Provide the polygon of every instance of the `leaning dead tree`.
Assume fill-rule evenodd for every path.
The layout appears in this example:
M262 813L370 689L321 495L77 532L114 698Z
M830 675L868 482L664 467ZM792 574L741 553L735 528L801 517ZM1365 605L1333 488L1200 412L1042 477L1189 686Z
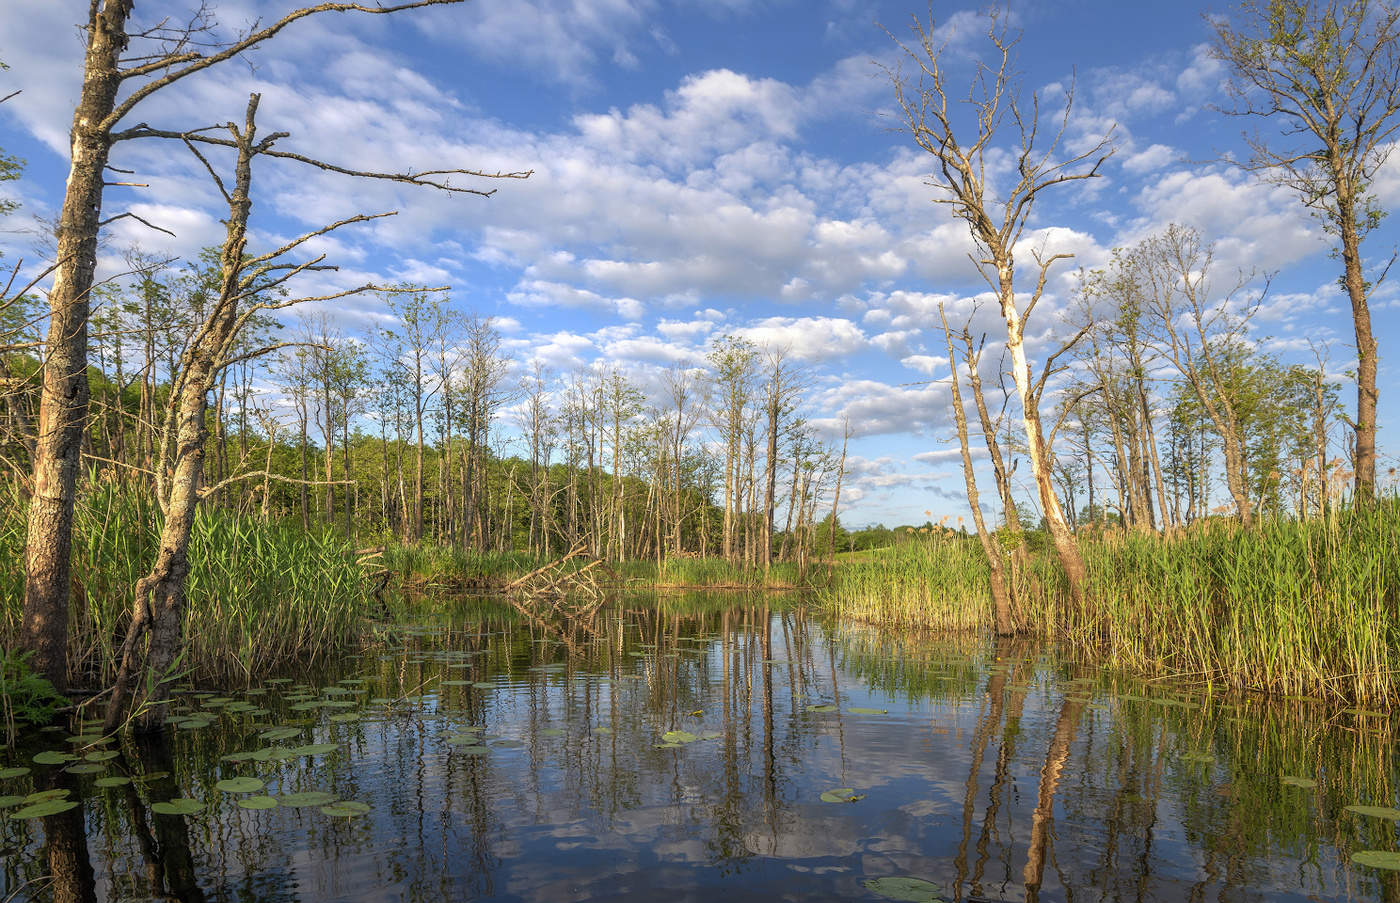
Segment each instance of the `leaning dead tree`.
M1024 108L1013 63L1019 36L1011 31L1003 15L995 14L987 34L993 48L992 65L979 61L968 99L951 107L943 47L936 41L933 21L913 20L913 42L895 41L918 74L912 79L897 68L888 70L905 128L934 161L931 183L940 194L935 200L950 207L955 217L966 222L977 249L974 264L995 294L1003 317L1031 468L1046 523L1075 601L1082 601L1087 571L1053 487L1052 462L1039 408L1046 382L1055 371L1055 361L1079 339L1078 334L1046 359L1038 376L1033 376L1025 345L1025 328L1043 295L1051 266L1072 255L1034 253L1036 280L1027 298L1017 295L1015 252L1036 202L1049 188L1094 178L1112 151L1109 134L1080 154L1063 153L1062 143L1073 103L1073 90L1068 91L1061 114L1051 117L1052 130L1043 135L1039 94L1031 93L1029 109ZM998 198L987 173L993 157L1003 153L997 139L1007 133L1020 145L1011 152L1015 163L1005 191ZM966 131L959 105L971 116L971 129Z
M275 144L289 133L276 131L260 138L255 123L260 97L251 94L242 125L226 123L227 137L201 130L176 134L144 129L145 133L178 140L202 163L227 204L226 235L220 252L218 293L186 343L172 378L155 471L156 493L165 515L158 551L149 573L137 582L131 619L123 642L104 729L112 732L126 719L129 701L138 730L160 728L168 699L168 679L181 647L189 569L189 545L198 503L235 479L274 478L268 471L237 474L213 486L204 486L208 394L222 370L250 356L262 355L290 343L279 343L240 353L237 341L241 330L257 316L309 301L330 301L367 292L394 291L373 283L318 296L284 298L280 293L291 280L306 273L331 269L321 256L292 263L287 256L312 239L352 224L368 222L394 213L358 214L302 235L266 253L251 257L247 252L253 163L257 157L281 157L337 173L412 184L427 184L457 192L486 193L411 174L356 171L293 153L276 150ZM232 182L227 184L206 152L212 148L232 149L236 154ZM430 174L435 177L484 174L458 170ZM497 173L496 178L523 178L529 173ZM145 675L142 685L132 688L137 675Z
M264 43L298 20L329 12L389 13L463 0L421 0L389 6L329 1L295 9L265 27L255 27L237 40L212 46L213 19L203 6L189 24L173 28L166 19L146 28L132 23L133 0L89 0L83 77L70 135L71 163L56 231L56 267L48 298L50 313L33 458L33 493L29 508L25 557L26 584L21 633L22 648L32 652L31 666L61 690L67 683L67 634L73 512L90 392L88 382L88 323L100 228L125 216L152 225L130 211L103 220L102 207L112 146L118 141L142 136L140 129L120 132L121 123L151 96L192 75L236 57Z

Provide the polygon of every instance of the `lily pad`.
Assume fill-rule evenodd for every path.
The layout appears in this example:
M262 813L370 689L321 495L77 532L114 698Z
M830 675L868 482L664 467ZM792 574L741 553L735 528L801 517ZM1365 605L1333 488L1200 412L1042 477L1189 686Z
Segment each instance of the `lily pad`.
M839 706L828 704L821 704L817 705L808 705L805 711L815 713L833 713L839 711Z
M1400 821L1400 809L1387 807L1359 805L1349 805L1344 808L1350 812L1371 817L1395 821Z
M333 817L343 817L347 818L361 816L371 811L371 807L367 804L355 801L339 801L320 808L320 813Z
M67 788L59 788L49 790L33 792L22 799L27 804L42 802L49 800L65 798L69 796L72 792Z
M1290 786L1306 789L1316 788L1317 783L1314 779L1298 776L1286 776L1281 777L1281 783Z
M293 748L289 752L297 756L304 756L317 755L329 753L339 749L339 744L333 743L318 743L316 744L309 744Z
M52 799L26 806L8 814L8 818L16 820L49 816L71 810L80 804L76 801L56 799Z
M215 789L226 793L254 793L262 790L265 786L263 781L253 777L240 776L221 780L215 784Z
M151 811L157 814L174 816L187 815L192 815L202 811L204 805L196 800L188 798L176 798L168 801L152 803Z
M89 762L102 762L110 760L120 755L120 752L115 750L98 750L86 754L83 758Z
M700 739L698 735L682 730L673 730L665 733L662 737L663 743L684 744L694 742Z
M847 710L849 713L860 714L887 714L889 710L869 707L852 707Z
M237 805L242 808L253 810L260 810L276 808L279 804L277 800L269 796L263 795L240 798L237 801Z
M330 721L340 723L348 723L360 721L362 718L361 714L354 712L337 713L328 717Z
M485 756L488 752L487 746L479 745L463 745L456 747L455 753L464 756Z
M497 688L497 684L490 682L476 682L471 685L474 688L484 690L488 690Z
M1355 864L1372 868L1390 870L1400 870L1400 852L1369 850L1352 853L1351 860ZM10 815L12 818L17 817L18 813Z
M31 760L39 765L60 765L69 763L77 760L77 756L72 754L60 752L52 750L38 752Z
M21 805L25 802L25 797L17 795L0 796L0 809L6 808L10 808Z
M302 728L296 727L279 727L264 731L258 734L259 738L271 741L275 741L292 738L298 736L302 733Z
M98 763L85 762L68 766L63 770L69 773L76 774L95 774L100 773L106 770L106 766L102 764Z
M323 791L304 791L284 794L277 798L278 802L284 806L296 808L305 807L317 807L327 805L336 801L336 795Z
M938 893L937 885L922 879L905 876L897 876L866 880L863 885L870 891L885 898L910 903L942 903L943 899Z
M544 737L557 737L565 734L564 730L556 728L547 728L540 731L540 735Z
M822 801L830 803L846 803L855 802L865 798L864 794L856 794L852 788L839 788L823 792L820 797Z
M127 785L132 782L130 778L125 776L109 776L96 779L93 785L98 788L109 788Z
M0 769L0 780L10 779L27 775L31 772L30 768L22 766L18 766Z

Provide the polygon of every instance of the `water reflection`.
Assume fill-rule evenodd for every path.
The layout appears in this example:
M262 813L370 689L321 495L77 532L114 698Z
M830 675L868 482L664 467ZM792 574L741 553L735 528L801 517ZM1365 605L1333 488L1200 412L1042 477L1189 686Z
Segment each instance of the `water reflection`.
M391 632L336 673L300 676L221 696L194 688L180 697L181 724L160 742L125 745L100 774L69 774L47 766L0 783L0 796L67 788L83 806L40 818L3 820L0 899L345 900L530 899L878 899L867 881L917 876L953 900L1400 899L1394 873L1350 866L1353 849L1396 850L1395 822L1348 813L1347 804L1396 805L1391 719L1297 702L1271 706L1120 681L1093 668L1059 662L1049 650L1014 644L923 638L814 621L803 609L700 597L645 601L603 609L586 622L554 623L480 606ZM239 806L253 796L214 787L233 776L256 776L283 805L264 809ZM3 765L28 762L40 748L87 749L59 734L5 758ZM365 815L323 813L316 791L371 807ZM153 806L184 798L198 801L192 815L161 814ZM821 793L839 788L857 801L823 802Z

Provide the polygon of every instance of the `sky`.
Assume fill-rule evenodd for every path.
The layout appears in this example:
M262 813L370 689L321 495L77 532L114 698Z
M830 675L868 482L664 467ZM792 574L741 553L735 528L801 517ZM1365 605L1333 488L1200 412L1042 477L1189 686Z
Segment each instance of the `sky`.
M926 3L849 0L477 0L390 16L324 15L296 23L259 50L152 96L127 121L181 130L241 119L249 92L261 93L260 127L292 133L277 146L359 169L533 170L530 179L478 185L500 190L488 199L355 180L276 162L254 172L253 240L264 247L352 214L396 210L398 215L314 241L340 269L303 288L308 294L372 281L451 285L454 305L494 318L511 356L564 374L596 364L616 365L659 398L662 374L671 366L700 367L713 340L729 334L788 349L808 370L805 416L830 441L852 426L842 522L897 524L966 513L936 304L944 300L953 319L967 319L986 287L969 262L970 238L929 184L930 160L901 129L888 72L900 66L913 15L928 18ZM1243 272L1273 275L1255 326L1262 347L1288 361L1312 363L1309 340L1328 345L1331 371L1340 377L1354 362L1350 316L1326 234L1292 194L1229 165L1254 123L1222 115L1224 70L1210 53L1212 7L1103 0L1019 0L1006 13L1023 33L1016 61L1024 94L1040 92L1043 109L1060 110L1074 88L1064 146L1083 150L1108 133L1114 152L1096 178L1042 196L1017 255L1073 253L1054 269L1027 333L1033 358L1061 337L1078 272L1173 222L1191 226L1214 245L1221 287ZM2 187L23 209L0 226L5 261L36 257L33 217L53 218L62 199L72 114L81 75L83 0L6 0L0 8L0 95L22 92L0 106L0 148L27 161L23 180ZM218 193L196 159L166 141L119 143L112 162L149 187L107 189L103 216L130 211L175 233L171 238L128 217L107 227L101 269L112 275L133 242L152 253L187 256L222 239ZM988 52L984 6L935 3L931 11L956 98ZM1391 282L1377 289L1372 312L1380 349L1382 471L1394 465L1395 432L1384 427L1397 371L1386 350L1397 333L1399 292ZM229 0L215 4L220 36L274 20L295 5L281 0ZM353 335L390 319L380 298L339 301L326 312ZM1367 242L1368 262L1378 266L1395 251L1400 224L1392 217ZM1373 186L1383 208L1400 206L1400 161L1390 161ZM137 20L189 16L190 3L138 2ZM985 302L973 317L995 360L999 320Z

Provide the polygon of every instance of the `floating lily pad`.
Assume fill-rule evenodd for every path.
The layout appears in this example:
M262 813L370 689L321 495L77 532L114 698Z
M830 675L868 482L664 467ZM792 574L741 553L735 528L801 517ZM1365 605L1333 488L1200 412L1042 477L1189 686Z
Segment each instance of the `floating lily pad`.
M10 779L27 775L31 772L30 768L22 766L18 766L0 769L0 780Z
M806 707L806 711L816 713L833 713L839 711L839 706L828 704L819 704L817 705L810 705Z
M0 809L18 806L25 802L25 797L17 795L0 796Z
M474 688L484 690L497 689L498 684L490 682L475 682L470 685Z
M477 744L459 745L455 747L455 753L459 755L468 756L483 756L488 754L488 750L485 746Z
M157 814L174 816L191 815L201 812L203 808L203 804L196 800L188 798L176 798L168 801L152 803L151 811Z
M38 752L31 760L39 765L60 765L69 763L77 760L77 756L72 754L60 752L52 750Z
M220 761L224 761L237 763L255 759L255 751L242 751L224 755L220 757Z
M253 777L240 776L221 780L216 783L215 789L226 793L254 793L262 790L265 786L263 781Z
M1214 755L1207 753L1200 752L1184 754L1179 758L1185 762L1201 764L1206 764L1213 763L1215 759Z
M358 713L350 712L340 713L329 716L329 721L340 723L347 723L359 721L363 717Z
M371 807L367 804L355 801L339 801L320 808L320 813L333 817L343 817L347 818L361 816L371 811Z
M473 734L458 734L447 737L445 741L448 745L457 746L464 746L479 745L482 739Z
M289 739L298 736L302 733L302 728L296 727L279 727L264 731L258 734L259 738L271 741L275 741Z
M592 733L599 735L606 735L614 733L611 728L606 726L600 726L592 728Z
M1318 785L1314 779L1298 776L1282 776L1280 780L1285 785L1308 789L1314 788Z
M305 791L285 794L280 795L277 800L281 805L294 808L307 807L317 807L330 804L336 801L336 795L323 791Z
M905 876L898 876L866 880L863 885L870 891L885 898L910 903L942 903L943 899L938 893L937 885L922 879Z
M67 788L59 788L51 790L39 791L30 794L23 798L23 802L27 804L42 802L49 800L65 798L70 795L71 791Z
M207 728L213 723L205 719L187 719L176 723L176 728L182 730L197 730Z
M83 758L89 762L102 762L110 760L120 755L119 751L113 750L98 750L86 754Z
M42 817L58 814L72 809L80 805L77 801L54 799L26 806L8 814L8 819L22 819Z
M241 798L237 800L237 805L242 808L253 810L261 810L274 808L279 805L278 801L270 796L262 795Z
M440 682L441 686L451 687L468 686L472 684L473 682L465 680L445 680Z
M662 735L662 739L665 743L684 744L694 742L700 739L698 735L682 730L671 730Z
M318 743L316 744L309 744L293 748L289 752L297 756L304 756L317 755L329 753L339 749L339 744L333 743Z
M109 776L96 779L93 785L98 788L109 788L127 785L131 783L131 778L124 776Z
M830 803L844 803L855 802L866 797L862 794L856 794L852 788L839 788L823 792L820 797L822 801Z
M1356 814L1394 821L1400 821L1400 809L1388 807L1357 805L1347 805L1345 809Z
M888 710L884 709L867 707L852 707L847 710L849 713L860 714L887 714Z
M1390 870L1400 870L1400 852L1371 850L1352 853L1351 860L1355 864L1372 868ZM17 817L18 813L10 815L12 818Z
M100 773L106 770L106 766L102 764L98 763L85 762L68 766L63 770L69 773L76 774L95 774Z

